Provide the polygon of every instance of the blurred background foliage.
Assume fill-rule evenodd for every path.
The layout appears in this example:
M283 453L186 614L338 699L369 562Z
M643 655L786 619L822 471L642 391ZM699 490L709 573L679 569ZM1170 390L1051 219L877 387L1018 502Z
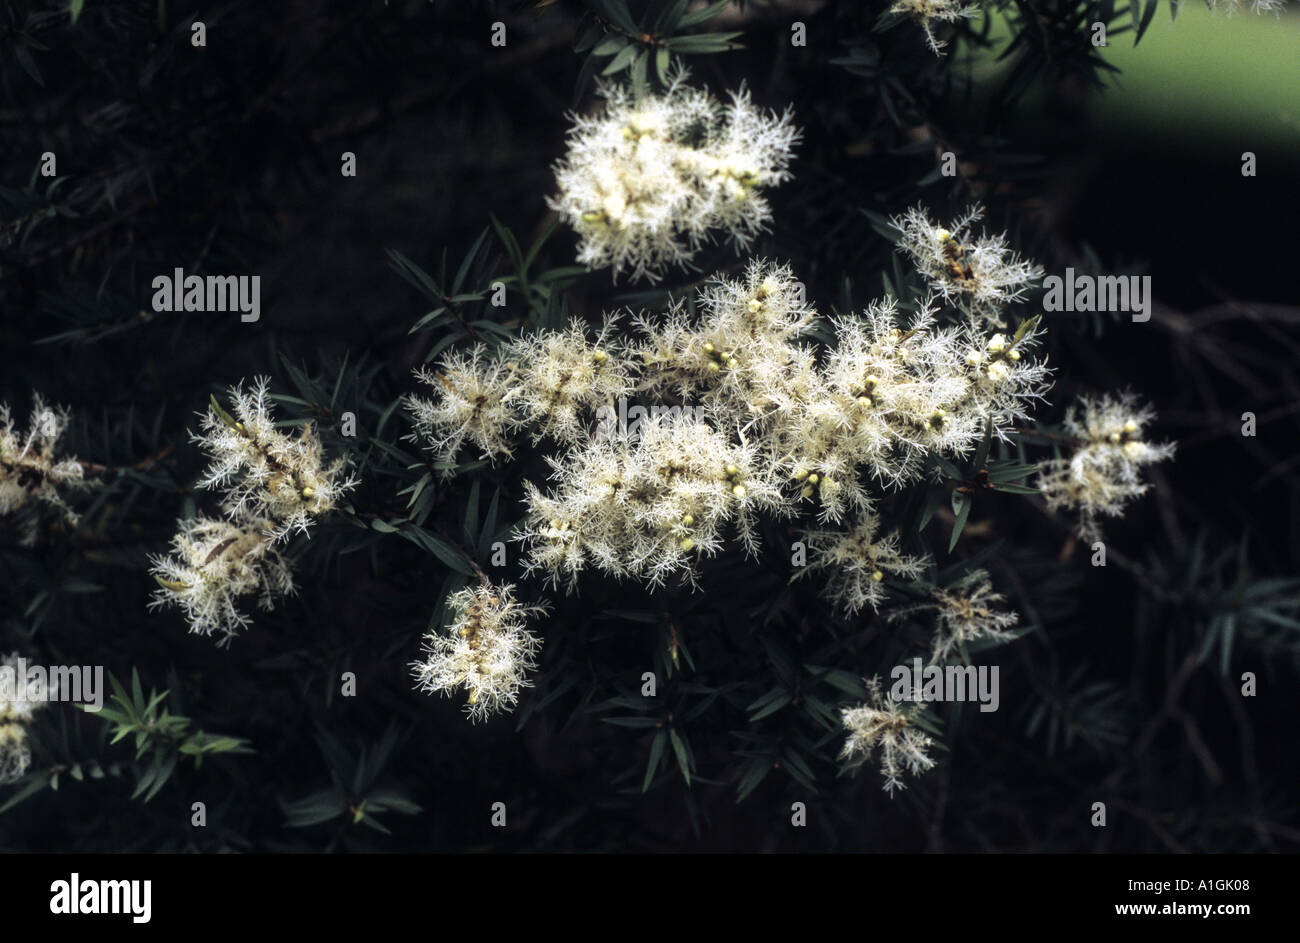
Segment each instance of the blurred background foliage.
M44 520L35 546L21 546L16 521L0 521L0 648L42 663L104 665L122 683L98 717L60 704L38 715L29 776L0 791L0 848L7 850L542 850L1205 851L1294 850L1300 842L1295 736L1300 536L1295 241L1286 212L1300 204L1297 15L1228 17L1156 0L1016 0L950 30L944 58L882 2L544 2L0 0L0 396L23 420L34 389L76 415L64 449L99 468L75 528ZM1050 429L1077 392L1130 387L1152 402L1180 452L1126 519L1110 525L1105 569L1032 496L998 495L977 502L951 555L946 507L919 537L949 569L986 566L1030 630L1018 642L970 656L1002 667L1001 709L991 715L957 704L935 712L947 748L938 767L891 801L872 770L838 776L838 707L862 698L861 679L904 658L907 641L871 619L839 620L807 585L788 586L788 536L774 526L757 564L726 556L708 565L701 594L584 582L580 597L555 597L540 670L516 714L471 727L454 701L416 695L407 668L447 596L519 516L520 476L539 472L535 457L510 468L467 467L444 483L410 443L398 396L415 388L409 371L450 346L689 293L703 275L742 264L722 246L650 289L573 268L574 242L545 209L571 108L590 109L597 74L655 86L668 51L717 93L745 82L765 107L792 105L804 133L791 182L771 193L776 223L753 253L791 262L822 314L859 309L887 286L906 292L882 219L923 201L940 218L983 200L988 223L1049 269L1152 274L1157 307L1150 323L1064 312L1046 320L1059 384L1039 419ZM187 438L210 394L259 372L272 375L283 420L318 420L330 449L351 451L365 480L350 508L291 546L302 591L225 650L188 634L178 614L147 612L147 558L212 497L193 490L202 459ZM150 280L179 266L190 274L261 274L263 318L152 312ZM509 285L505 309L486 303L495 279ZM793 801L808 804L808 829L789 826ZM1092 802L1108 803L1108 828L1089 826ZM342 411L358 416L356 439L337 435ZM658 698L640 696L642 672L657 672ZM1240 696L1241 672L1258 676L1258 697ZM938 172L944 151L959 155L957 178ZM507 803L508 828L489 826L496 801ZM1241 436L1242 412L1257 414L1258 436ZM1089 41L1096 21L1110 25L1105 49ZM1258 176L1241 176L1244 151L1257 154ZM57 177L40 175L43 153L56 154ZM356 154L357 177L340 175L343 153ZM190 44L195 20L205 23L207 46ZM356 697L341 696L343 673L356 675ZM207 826L191 825L196 801L207 804ZM506 24L506 45L490 45L494 22ZM792 46L792 23L805 24L807 45Z

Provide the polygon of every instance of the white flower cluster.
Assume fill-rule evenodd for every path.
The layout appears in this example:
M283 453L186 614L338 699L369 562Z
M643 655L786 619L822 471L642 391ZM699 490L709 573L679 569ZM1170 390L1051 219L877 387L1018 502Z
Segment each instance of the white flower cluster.
M302 426L298 436L287 435L276 428L268 400L269 379L256 377L251 390L245 391L240 384L230 390L233 414L225 411L213 398L210 409L201 414L201 431L192 438L211 454L211 462L198 487L225 487L223 508L230 517L257 517L269 523L268 536L275 541L283 540L294 531L306 533L314 520L333 509L341 496L357 484L356 479L342 475L347 459L339 458L327 468L322 467L322 445L311 423Z
M1133 394L1122 394L1118 396L1083 397L1070 407L1064 422L1064 431L1074 440L1075 450L1069 457L1041 462L1039 484L1050 510L1076 510L1080 516L1078 532L1086 540L1100 540L1099 516L1119 516L1127 503L1150 487L1140 479L1144 466L1172 458L1175 446L1171 443L1152 444L1144 439L1144 432L1156 416L1149 407L1139 406Z
M734 523L747 550L756 550L755 511L777 509L781 494L760 464L756 449L716 431L705 423L678 417L648 419L637 439L599 437L558 459L549 458L558 487L548 496L531 483L525 483L528 512L521 535L532 549L526 568L545 571L554 583L565 577L571 588L588 563L616 577L634 577L656 586L675 573L694 581L698 554L715 555L723 546L723 526Z
M928 45L936 55L941 55L947 43L935 35L936 24L951 23L977 15L981 9L977 3L966 3L961 0L897 0L890 9L890 13L906 15L919 22L926 35Z
M892 222L902 233L898 248L909 256L918 270L937 294L973 319L1001 326L1003 309L1010 304L1019 301L1043 274L1043 270L1010 251L1004 235L973 237L970 227L982 217L983 208L975 205L946 229L932 222L921 207L914 208Z
M24 775L30 764L31 756L27 738L27 728L30 724L33 713L46 705L53 695L48 689L48 680L42 678L30 681L19 675L18 654L12 654L0 662L0 784L10 783ZM14 683L28 686L22 698L14 687Z
M914 716L927 707L923 701L904 709L884 694L877 678L867 680L869 701L856 707L842 709L842 723L848 734L839 757L851 768L866 762L879 749L879 770L884 779L883 789L892 795L895 790L905 788L902 778L904 774L919 775L935 765L928 752L935 741L915 724Z
M742 87L724 105L705 91L687 86L685 70L680 70L662 95L645 94L638 98L622 85L601 88L606 107L596 116L575 115L565 158L555 168L559 193L547 202L575 229L580 238L578 261L590 268L612 266L615 275L630 267L633 279L656 278L666 265L687 262L714 230L724 230L738 247L743 247L768 224L772 213L761 190L790 178L787 165L800 133L793 125L789 111L779 115L758 109Z
M259 377L248 392L239 385L229 390L233 412L228 412L213 398L194 439L208 450L212 458L199 487L225 486L222 506L226 519L199 518L181 521L172 543L172 556L153 556L151 571L158 585L149 607L175 605L184 610L192 632L208 636L217 635L219 644L227 643L250 622L236 603L241 597L256 595L261 609L272 610L276 599L295 591L289 565L276 546L295 532L305 533L319 517L336 507L338 500L359 482L344 475L346 458L323 467L321 442L309 423L293 438L276 429L268 400L268 380Z
M585 436L584 418L601 405L632 392L628 376L611 365L609 352L615 321L610 319L595 338L590 338L584 325L576 319L566 331L535 334L498 346L492 353L479 344L466 355L454 352L444 357L436 370L420 369L416 375L436 393L434 400L408 395L406 405L415 426L415 439L433 451L448 476L455 472L455 455L468 443L484 458L509 458L513 451L512 437L522 429L530 428L535 441L547 436L562 444L574 444Z
M525 367L510 346L503 355L491 356L483 349L446 358L431 384L438 398L414 405L417 438L447 461L461 442L471 441L489 456L510 455L508 432L528 421L515 402L534 406L533 424L570 449L552 459L554 491L527 486L527 565L571 585L585 566L657 583L676 573L692 581L699 557L721 550L725 528L735 525L745 549L756 550L753 522L756 511L787 517L810 505L824 524L872 513L871 479L891 487L919 479L929 453L962 456L976 447L988 422L1003 438L1046 386L1047 367L1027 356L1036 342L1037 328L1029 322L1013 337L984 334L976 322L942 329L926 304L905 322L893 300L871 306L862 317L833 321L838 346L826 352L804 342L818 320L788 268L756 260L740 279L718 278L699 293L697 318L688 318L680 305L663 318L638 317L630 339L613 338L608 318L595 346L577 326L560 335L538 335L518 346L530 353ZM689 416L652 417L634 442L590 433L591 418L601 399L628 391L657 400L679 400L691 405ZM901 577L913 571L911 562L890 555L885 542L880 553ZM858 596L845 585L844 603L878 602L879 593ZM535 407L550 402L562 404L558 419ZM536 377L563 378L562 384L539 387ZM489 407L476 414L466 389Z
M513 585L484 585L462 589L447 599L447 606L455 615L446 633L434 629L425 639L426 660L412 664L419 689L426 692L440 692L450 695L453 689L464 688L469 692L465 709L473 722L483 720L494 712L514 709L520 688L532 685L524 675L536 667L536 656L543 642L526 627L529 616L545 614L546 607L542 605L525 606L515 600Z
M75 523L78 517L67 503L63 492L86 488L82 464L73 458L56 456L57 445L70 419L68 411L48 406L39 394L34 393L32 409L26 433L20 433L15 427L10 407L0 403L0 514L7 514L32 505L41 504L58 510L69 523ZM22 543L29 544L35 539L37 521L33 516L23 523Z
M265 534L266 522L251 518L234 521L201 517L180 521L180 529L172 540L173 556L155 558L152 572L160 587L151 601L150 608L173 604L181 607L194 633L210 636L217 633L225 643L250 623L237 604L241 597L257 595L260 608L270 611L278 597L294 593L295 588L288 564Z
M828 575L827 598L848 612L855 613L867 606L878 610L884 598L883 580L888 576L911 581L919 578L927 568L928 558L901 553L899 534L879 535L879 519L873 511L862 514L852 527L846 530L807 530L802 535L809 554L807 565L796 571L796 577L816 572Z

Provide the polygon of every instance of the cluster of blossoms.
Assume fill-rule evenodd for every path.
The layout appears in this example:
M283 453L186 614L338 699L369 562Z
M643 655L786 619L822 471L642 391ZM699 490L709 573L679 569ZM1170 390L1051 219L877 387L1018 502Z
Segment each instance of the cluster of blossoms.
M1059 458L1040 463L1039 485L1050 509L1076 511L1079 515L1078 534L1086 540L1100 540L1099 516L1118 516L1131 500L1143 494L1150 486L1140 478L1142 467L1172 458L1175 446L1170 443L1155 444L1145 441L1144 431L1156 416L1149 407L1139 406L1131 393L1118 396L1083 397L1069 408L1063 428L1076 447L1069 458Z
M421 369L416 375L436 393L433 399L409 396L406 402L415 430L414 438L434 453L448 476L455 473L457 453L467 444L483 458L509 458L513 452L513 437L527 427L536 441L546 436L562 444L576 443L585 436L584 418L602 405L633 391L628 377L610 364L611 335L615 326L612 318L595 338L590 338L584 326L576 320L566 331L528 335L497 347L491 354L482 344L465 354L453 352L444 357L437 370Z
M855 613L868 606L877 611L885 597L883 582L887 574L894 579L916 580L925 572L929 561L924 557L901 553L899 535L895 533L883 537L879 535L879 521L875 512L866 512L848 529L818 529L805 531L802 536L808 550L807 564L796 572L797 576L818 572L828 577L827 598L849 613Z
M636 314L624 331L610 314L595 329L576 319L566 330L446 354L434 368L416 371L432 395L408 398L416 439L452 474L462 448L490 460L510 459L521 434L548 445L549 483L524 482L525 517L516 534L525 547L524 568L572 591L588 569L657 586L675 578L695 585L700 561L734 543L756 554L759 517L815 519L800 530L807 556L797 575L824 579L825 596L843 611L881 610L889 582L907 583L912 602L885 612L892 622L923 612L935 621L931 663L952 659L972 643L1007 640L1019 619L980 569L941 587L925 582L930 556L905 552L903 536L881 526L880 494L923 480L938 458L956 461L973 453L987 434L1007 442L1049 386L1049 370L1035 351L1042 331L1038 317L1005 328L1005 309L1025 296L1043 272L1010 251L1003 236L972 236L978 206L947 228L938 226L919 207L896 219L901 246L931 290L925 298L905 307L892 297L870 305L861 314L821 320L788 267L755 259L739 277L716 277L701 289L691 310L680 301L664 312ZM932 743L913 712L884 699L871 681L872 701L843 710L845 760L859 764L878 748L887 791L934 765L927 752ZM502 607L504 624L522 634L524 613L504 591L486 588L453 596L458 626L449 637L431 636L431 658L417 673L427 689L473 686L478 620ZM1095 434L1140 462L1134 434L1149 417L1140 416L1118 442L1106 427ZM514 702L485 693L471 695L471 712ZM507 636L522 653L505 665L527 662L528 635ZM614 429L610 418L639 412L635 427ZM940 320L946 307L959 316Z
M551 459L553 491L527 484L528 516L521 536L530 550L527 565L571 586L585 566L656 583L675 573L693 580L699 557L722 549L724 528L734 525L744 548L754 551L753 518L758 511L784 518L812 508L823 525L855 517L864 520L844 538L880 547L876 557L903 577L920 565L898 555L893 542L863 536L872 528L870 481L895 487L921 478L928 454L961 456L974 449L988 425L1002 438L1046 387L1047 367L1029 357L1038 329L1028 322L1014 338L985 334L977 322L942 328L928 303L905 319L893 300L871 306L862 317L832 321L838 345L827 351L805 342L818 320L788 268L756 260L741 278L718 278L699 293L696 318L688 318L680 304L660 320L641 315L628 339L613 338L608 319L594 342L578 324L558 335L542 334L492 355L484 348L445 358L437 371L423 375L437 398L411 401L417 438L449 462L452 448L467 440L490 458L511 455L509 432L534 413L533 433L568 448ZM604 399L629 392L651 399L690 403L689 414L651 418L632 436L593 435L591 419ZM831 592L856 608L881 596L843 584ZM561 403L565 412L557 420L538 406ZM825 531L816 541L834 541Z
M450 695L453 689L463 688L469 692L465 708L472 721L479 721L497 711L514 709L520 688L532 685L524 675L536 666L536 656L543 642L527 628L527 618L546 612L545 605L526 606L515 600L513 585L494 586L485 584L464 588L448 598L447 605L454 618L445 632L434 629L425 639L425 660L412 665L418 688L426 692L440 692Z
M1009 630L1019 622L1019 613L1000 608L1006 598L993 589L988 572L976 568L948 586L934 590L929 600L893 609L887 614L890 621L899 621L917 612L932 611L935 615L936 627L932 647L932 663L944 662L955 651L970 643L982 640L1005 641L1014 637Z
M184 611L193 633L218 636L224 644L250 622L237 605L239 598L255 594L262 609L272 610L276 599L294 590L289 564L276 547L294 533L306 533L313 522L336 507L341 496L357 485L356 479L345 475L346 459L323 465L322 444L311 424L304 425L296 437L277 430L268 401L269 380L257 378L249 391L239 385L229 390L233 410L229 413L213 398L194 439L210 453L211 460L199 487L222 487L224 520L205 517L181 521L172 543L172 556L154 556L151 571L159 585L150 607L177 605Z
M975 205L947 228L932 222L922 208L914 208L892 222L901 232L899 245L931 287L946 302L968 314L971 319L1002 327L1002 312L1007 305L1018 302L1043 275L1043 270L1010 251L1003 235L985 235L975 239L970 227L982 217L983 207Z
M889 10L889 13L908 16L918 22L924 31L930 49L937 55L942 55L947 43L936 36L935 31L939 24L947 24L974 17L981 9L977 3L966 3L961 0L897 0Z
M891 794L897 789L905 788L902 778L903 774L919 775L936 765L928 754L935 741L916 724L915 715L926 708L926 704L921 701L904 709L884 694L877 678L867 680L869 701L856 707L842 709L842 723L848 734L839 758L849 767L858 766L870 759L874 751L879 750L879 768L884 781L883 789Z
M43 707L52 697L52 692L47 689L49 682L42 676L31 680L20 673L18 655L13 654L0 661L0 784L9 783L23 776L30 764L31 756L27 740L27 730L34 712ZM28 686L22 693L14 687L19 684Z
M82 463L71 457L59 457L56 453L58 443L70 419L68 411L48 406L39 395L35 393L27 431L16 430L9 405L0 403L0 515L39 505L55 509L70 523L75 523L78 517L67 503L64 492L86 488ZM22 543L29 544L35 539L37 520L31 515L24 521Z
M555 167L559 194L547 201L580 235L579 262L592 268L611 266L616 274L630 267L633 279L655 278L666 265L687 262L714 230L724 230L738 247L743 247L768 224L772 212L761 190L791 177L786 167L800 132L793 126L789 112L779 115L758 109L742 87L724 105L705 91L687 86L685 70L680 70L662 95L644 94L638 98L627 88L615 85L601 89L606 106L596 116L575 115L565 158Z

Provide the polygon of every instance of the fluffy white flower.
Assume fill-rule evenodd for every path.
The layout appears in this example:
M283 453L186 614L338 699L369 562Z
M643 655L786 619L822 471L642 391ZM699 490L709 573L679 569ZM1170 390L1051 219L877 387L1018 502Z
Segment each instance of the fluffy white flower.
M273 540L282 540L295 531L305 533L316 519L334 508L341 496L358 484L356 480L343 474L347 461L342 457L327 467L322 465L322 444L311 423L303 426L297 436L289 436L276 428L268 399L269 379L256 378L250 391L237 386L230 390L232 413L225 412L213 397L211 407L201 415L201 431L193 438L211 454L211 462L200 483L200 487L225 487L224 509L232 516L248 515L263 519Z
M1155 414L1149 407L1139 406L1133 395L1125 393L1118 396L1082 397L1068 411L1063 427L1077 447L1070 457L1040 462L1039 485L1050 509L1076 510L1080 516L1078 533L1087 540L1100 539L1099 516L1118 516L1130 501L1144 493L1150 486L1140 478L1145 466L1171 458L1175 448L1171 443L1152 444L1145 440L1145 428L1154 420Z
M965 3L960 0L897 0L890 9L890 13L906 15L919 22L926 35L928 45L935 54L940 55L947 44L935 35L936 23L952 23L959 20L976 16L981 8L975 3Z
M536 655L543 642L527 628L527 618L545 613L545 605L524 606L515 600L513 585L482 585L462 589L447 599L447 606L455 615L447 632L434 630L425 639L426 660L412 664L418 688L426 692L440 692L450 695L453 689L464 688L469 692L465 709L473 721L479 721L498 711L511 711L517 702L519 690L532 684L524 675L536 667Z
M0 660L0 784L11 782L23 776L30 765L31 756L27 736L27 729L31 722L34 712L44 707L55 695L50 689L48 679L42 678L29 679L20 675L17 653Z
M738 247L743 247L768 224L772 214L761 190L790 178L787 163L799 135L789 114L767 113L754 106L743 87L723 105L705 91L689 87L682 69L662 95L647 94L636 99L627 87L602 87L606 107L596 116L575 115L566 156L555 168L559 193L547 202L579 233L579 262L593 268L612 265L615 275L630 267L633 279L656 278L664 267L687 261L714 230L724 230Z
M422 368L416 371L417 377L432 389L435 397L428 399L412 395L407 397L406 406L411 415L415 429L414 439L432 451L448 477L455 472L457 454L467 442L480 453L475 457L492 459L512 456L510 434L518 419L509 401L512 385L516 380L517 364L490 354L484 346L478 344L466 355L453 351L444 356L437 370Z
M1021 299L1035 281L1042 278L1043 270L1010 251L1003 235L985 235L975 240L970 227L982 217L983 207L974 206L946 229L933 222L920 206L891 221L902 232L898 248L908 255L935 292L973 319L1002 325L1002 308Z
M895 790L905 788L902 778L903 774L920 775L935 765L928 752L935 742L914 722L915 715L926 708L924 701L904 709L882 692L878 677L867 681L869 701L856 707L842 709L842 723L848 734L839 757L850 767L858 766L870 759L873 753L878 750L880 772L884 779L883 789L892 795Z
M243 597L256 596L260 608L271 610L278 598L295 591L290 568L267 535L270 522L248 517L235 522L199 516L182 522L172 542L172 555L151 557L153 575L159 586L151 599L150 609L174 604L183 610L193 633L209 636L217 635L219 644L226 644L250 622L238 604Z
M82 465L74 458L56 456L57 445L70 420L68 411L47 405L39 394L34 394L27 432L18 432L8 404L0 404L0 514L6 514L34 504L42 504L57 509L69 523L75 523L77 517L65 500L63 492L85 488ZM35 539L35 519L27 523L22 537L25 544Z
M921 576L929 562L925 557L908 555L901 552L899 535L895 533L883 536L879 535L879 518L872 512L865 512L848 530L810 530L803 533L808 553L807 565L796 571L796 578L815 571L828 577L827 595L830 600L850 613L855 613L867 606L877 610L885 596L883 582L887 575L911 581Z
M723 547L725 526L734 524L746 549L756 550L755 513L777 506L779 495L752 446L735 441L693 418L669 415L645 419L636 438L601 437L550 462L557 487L549 494L525 482L528 513L521 536L528 546L527 568L545 570L554 583L565 577L571 589L581 571L590 565L617 577L635 577L655 586L676 573L694 581L700 554L714 555Z

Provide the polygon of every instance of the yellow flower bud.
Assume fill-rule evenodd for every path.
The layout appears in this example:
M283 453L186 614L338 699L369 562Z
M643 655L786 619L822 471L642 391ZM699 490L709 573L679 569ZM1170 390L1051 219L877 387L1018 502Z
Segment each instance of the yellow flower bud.
M738 470L737 466L729 463L725 466L725 470L728 475L733 475L737 474Z
M808 476L808 482L812 485L816 485L820 479L818 474L813 473Z
M693 515L687 514L682 519L682 525L689 526L693 525L694 521Z
M695 544L694 540L689 537L685 537L679 543L680 550L689 551L694 548Z
M738 497L744 497L746 493L746 489L743 485L737 484L732 490L734 495Z
M872 581L879 582L883 581L884 576L883 572L879 570L875 570L872 575Z

